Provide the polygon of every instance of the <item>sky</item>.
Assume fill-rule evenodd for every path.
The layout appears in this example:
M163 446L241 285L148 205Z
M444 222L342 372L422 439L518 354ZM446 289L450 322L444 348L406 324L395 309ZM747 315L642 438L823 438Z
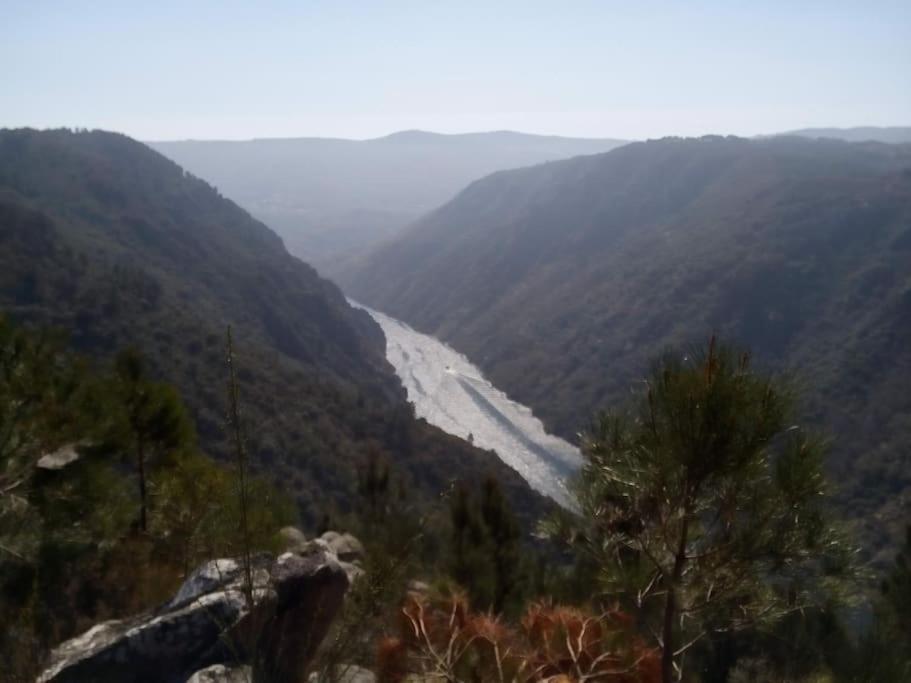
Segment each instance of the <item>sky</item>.
M450 133L506 129L557 135L637 139L675 135L727 134L752 135L814 126L911 125L911 1L873 0L703 1L455 1L267 2L132 0L97 2L0 0L0 127L80 127L116 130L144 140L319 136L364 139L410 128Z

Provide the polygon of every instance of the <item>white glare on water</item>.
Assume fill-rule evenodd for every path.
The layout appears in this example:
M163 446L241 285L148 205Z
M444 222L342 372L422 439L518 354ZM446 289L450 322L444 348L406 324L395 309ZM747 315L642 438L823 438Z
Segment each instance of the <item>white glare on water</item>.
M449 433L470 440L480 448L492 450L508 465L512 467L536 490L565 506L570 504L565 481L577 471L581 463L581 456L577 448L562 439L546 433L541 423L528 408L511 400L486 380L478 369L463 356L433 337L417 332L402 322L351 301L354 306L365 309L382 328L387 342L386 355L405 387L409 401L414 405L416 415Z

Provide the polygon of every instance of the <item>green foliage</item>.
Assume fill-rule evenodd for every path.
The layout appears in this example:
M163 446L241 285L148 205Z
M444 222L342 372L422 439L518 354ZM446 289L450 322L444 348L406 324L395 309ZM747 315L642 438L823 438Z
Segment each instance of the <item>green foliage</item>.
M479 502L474 500L464 484L456 484L450 495L450 522L451 528L450 571L455 582L467 590L473 604L480 609L488 609L497 614L507 611L517 613L522 604L528 584L528 576L524 573L531 568L522 565L521 538L519 525L511 508L502 493L496 479L489 477L484 481Z
M75 444L90 442L100 437L106 425L104 414L104 386L91 375L83 362L65 353L58 335L32 332L15 327L7 318L0 316L0 556L0 560L30 561L37 551L42 526L69 527L73 518L81 520L74 532L90 538L117 517L104 505L99 504L106 486L116 478L108 468L96 462L80 463L69 469L82 483L74 488L48 472L41 478L36 466L40 457L63 447L75 450ZM34 496L40 496L39 506L48 513L43 522L30 500ZM35 491L36 480L47 484L43 490Z
M669 353L656 364L632 410L601 416L584 441L585 464L575 486L579 515L563 515L550 524L550 532L567 540L598 564L601 593L638 611L664 653L664 679L669 681L688 647L711 634L771 623L796 610L825 603L852 573L851 551L827 513L822 462L823 446L819 439L792 425L792 398L782 381L752 370L749 355L716 344L714 338L706 349L698 349L683 357Z
M450 573L455 582L467 590L472 604L481 609L492 604L494 597L494 577L493 564L490 560L489 543L484 524L476 504L465 485L458 482L450 494L450 516L452 540L450 552Z
M340 615L336 620L318 653L314 667L321 683L334 683L345 678L346 665L372 666L376 641L396 624L409 581L415 575L426 575L435 571L436 552L433 546L434 537L438 531L435 522L416 508L400 478L375 450L371 450L358 472L358 496L353 503L354 515L341 521L364 545L365 555L362 561L362 571L350 588Z
M413 547L384 550L375 543L367 543L363 566L363 572L350 587L340 614L336 619L313 664L319 683L336 683L344 678L347 666L356 665L367 667L372 666L377 641L396 624L400 606L406 593L410 573L414 570L416 556Z
M705 683L724 683L732 679L741 680L801 681L812 680L831 680L835 673L846 671L853 667L856 659L855 634L845 620L851 613L841 609L842 605L832 604L792 612L774 623L736 633L729 632L712 634L693 648L688 658L688 669L698 675L699 680Z
M192 453L182 458L171 467L164 469L151 485L152 512L149 533L158 540L159 549L177 564L185 575L205 558L238 556L242 554L241 521L241 503L236 493L236 474L199 453ZM262 478L252 478L249 483L247 520L250 538L256 550L277 550L277 529L297 522L293 501L277 491L273 484Z
M906 531L904 543L896 557L893 566L882 581L880 593L874 601L872 624L862 636L851 662L840 669L840 679L848 683L897 683L911 679L911 597L911 526Z
M155 462L167 458L173 463L179 456L180 451L189 447L194 439L193 431L178 393L169 385L150 381L146 376L142 357L136 349L128 349L118 354L115 363L115 379L112 388L115 397L125 414L122 423L125 431L114 436L120 451L132 454L136 467L139 495L139 528L143 533L147 530L148 496L147 492L148 470Z
M322 681L334 681L344 673L344 663L373 667L378 642L401 627L402 609L409 596L439 589L450 590L456 583L467 588L479 609L506 613L511 617L520 615L529 592L532 569L541 565L533 548L520 544L519 525L495 479L489 477L483 482L478 499L471 496L467 485L457 482L435 508L416 505L400 472L374 450L358 470L358 497L353 504L354 516L336 520L362 540L365 548L364 572L353 584L341 615L322 649L316 667Z
M906 531L904 544L897 555L892 570L882 582L880 606L882 619L888 623L888 627L897 635L901 637L900 651L907 660L911 662L911 526Z
M491 608L493 612L498 614L504 611L509 596L519 588L517 584L519 576L519 551L520 531L516 520L495 479L489 476L484 483L481 504L481 518L486 528L491 547L491 561L493 566L494 586Z
M134 350L121 354L112 373L100 373L63 348L58 337L14 326L0 317L0 417L7 446L0 464L0 611L16 625L0 635L0 659L8 663L15 679L32 680L49 647L104 618L124 616L167 599L185 574L204 558L238 554L242 546L272 550L278 528L295 521L293 505L266 481L253 478L249 483L248 534L242 542L239 533L242 507L236 495L234 476L198 451L179 395L172 387L152 380L142 370L142 360ZM121 461L135 462L140 449L147 459L149 489L135 487L142 471L125 470ZM137 509L147 508L147 529L136 524Z
M368 454L366 466L360 469L358 475L358 499L363 507L359 512L366 525L381 524L386 518L390 503L390 469L387 463L382 462L377 450L371 450Z
M133 613L169 596L187 569L208 553L231 554L269 546L274 528L299 514L311 526L327 511L340 521L352 515L357 468L371 449L398 467L401 481L387 493L396 511L375 527L377 540L408 539L455 473L476 485L492 467L512 501L521 501L525 527L547 504L517 474L491 456L416 419L385 357L382 335L366 314L351 309L338 289L288 253L275 235L210 187L146 147L123 136L99 132L0 130L0 308L21 324L67 329L73 348L102 364L112 363L121 348L137 349L144 362L123 355L116 372L65 382L52 353L28 352L46 360L27 364L29 376L16 369L14 380L25 387L43 387L42 373L49 373L59 389L35 391L43 404L23 402L38 423L0 411L0 430L15 423L22 447L0 460L0 540L24 560L0 551L0 608L29 626L0 645L0 654L42 650L98 620ZM243 398L250 472L245 505L236 504L234 479L214 464L232 459L225 421L224 325L239 330L236 387ZM35 457L69 443L84 453L84 482L70 466L54 474L40 492L23 496ZM295 504L294 514L258 475L267 474ZM422 537L416 557L432 554L433 537ZM198 452L186 423L198 432Z

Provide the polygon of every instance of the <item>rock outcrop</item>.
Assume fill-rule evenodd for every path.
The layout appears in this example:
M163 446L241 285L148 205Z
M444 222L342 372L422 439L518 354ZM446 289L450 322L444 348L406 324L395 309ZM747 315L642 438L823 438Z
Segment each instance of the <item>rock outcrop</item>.
M361 561L364 556L364 547L358 539L349 533L340 534L333 531L328 531L319 538L328 548L332 552L343 562L354 563Z
M329 553L337 558L348 577L349 582L353 583L363 572L360 564L364 557L364 547L358 539L349 533L340 533L333 531L328 531L314 539L308 540L298 531L291 527L287 527L280 532L280 536L285 544L285 550L304 556L316 553Z
M250 683L252 680L252 669L248 666L229 667L222 664L216 664L194 673L185 683Z
M80 454L77 449L77 444L66 444L55 451L45 454L38 459L36 463L36 467L43 470L54 471L63 469L72 463L80 459Z
M128 619L104 622L59 646L53 653L48 666L38 679L38 683L65 683L91 681L116 681L120 683L176 683L233 680L243 672L243 664L251 667L253 681L306 681L306 669L343 601L351 572L325 544L312 542L298 552L287 552L274 559L266 554L254 557L252 563L252 596L244 567L237 559L222 559L206 562L189 576L173 599L157 609Z
M292 526L286 526L281 529L278 534L280 542L283 544L285 550L289 551L293 551L298 547L308 542L306 536L299 528Z
M311 674L307 683L336 683L376 683L376 675L371 671L355 665L341 665L336 671L333 678L321 677L316 673Z

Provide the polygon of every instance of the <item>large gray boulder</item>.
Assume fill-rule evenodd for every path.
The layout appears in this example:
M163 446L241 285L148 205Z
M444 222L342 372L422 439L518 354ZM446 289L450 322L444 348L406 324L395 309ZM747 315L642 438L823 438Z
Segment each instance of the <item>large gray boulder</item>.
M251 683L252 679L252 669L248 666L229 667L222 664L216 664L196 672L185 683Z
M305 534L298 528L291 526L285 526L279 532L279 539L284 551L297 552L300 548L304 547L308 540Z
M72 463L80 459L80 455L77 449L77 444L66 444L55 451L42 455L37 461L36 466L38 469L54 471L63 469Z
M342 603L349 582L346 573L333 553L313 550L305 556L287 552L274 560L267 556L256 556L252 568L252 605L246 595L246 573L238 560L215 560L202 565L185 582L173 600L153 611L123 620L105 622L62 644L53 652L48 666L38 679L38 683L114 682L123 683L185 683L194 673L218 663L233 666L241 662L252 666L253 681L305 681L305 670Z
M322 675L319 673L311 673L308 679L307 683L376 683L376 675L371 671L355 665L343 664L335 672L333 676Z
M334 531L327 531L318 539L323 543L343 562L354 563L364 560L364 548L360 541L355 537L348 533L341 534Z
M280 532L288 550L302 556L308 556L315 553L325 553L336 557L347 575L350 583L354 583L364 572L361 564L365 554L364 547L358 539L349 533L340 533L333 531L327 531L319 537L308 541L300 541L290 526Z

